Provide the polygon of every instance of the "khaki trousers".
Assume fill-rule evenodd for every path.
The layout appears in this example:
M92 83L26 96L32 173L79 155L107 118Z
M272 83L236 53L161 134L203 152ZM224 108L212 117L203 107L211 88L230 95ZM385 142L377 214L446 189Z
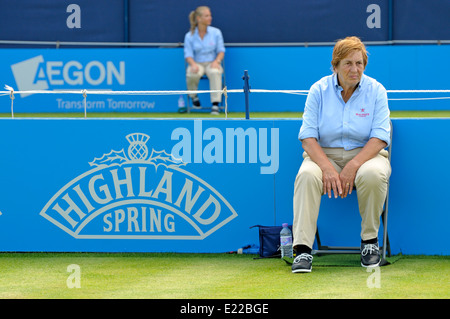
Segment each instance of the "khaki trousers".
M377 237L380 224L380 218L387 192L387 186L391 171L391 167L388 158L388 151L382 150L377 156L364 163L358 170L355 179L355 185L357 189L357 196L359 209L362 220L361 225L361 240L367 240L372 239ZM293 229L294 247L298 245L305 245L312 248L314 242L321 199L323 192L322 171L316 163L312 161L305 151L303 155L304 160L299 170L295 180L294 189L293 210L294 214ZM323 148L325 153L339 174L348 161L358 154L361 148L347 151L341 148Z
M210 83L210 90L222 90L222 77L223 69L221 66L220 69L210 67L211 62L200 63L196 62L199 67L199 71L196 73L192 73L190 66L187 69L186 75L187 89L191 91L194 91L198 90L199 83L200 79L205 73L208 78ZM221 103L221 92L215 93L210 94L212 103L216 102ZM193 98L198 94L191 94L190 97Z

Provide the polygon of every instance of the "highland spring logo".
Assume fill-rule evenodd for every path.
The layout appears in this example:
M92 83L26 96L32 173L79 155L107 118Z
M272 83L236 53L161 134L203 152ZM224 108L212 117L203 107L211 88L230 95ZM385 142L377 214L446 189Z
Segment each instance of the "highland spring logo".
M111 151L89 163L93 168L72 180L55 194L39 214L75 238L100 239L203 239L236 217L237 213L221 194L205 181L182 168L188 164L163 151L149 150L147 143L150 137L142 133L135 133L125 136L129 144L127 150Z

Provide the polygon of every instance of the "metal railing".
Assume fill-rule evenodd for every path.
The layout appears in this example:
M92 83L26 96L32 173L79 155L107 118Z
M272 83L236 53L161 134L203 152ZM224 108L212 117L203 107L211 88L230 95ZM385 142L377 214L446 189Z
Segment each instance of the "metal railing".
M31 46L51 46L56 48L67 47L147 47L160 47L175 48L185 46L182 42L167 43L161 42L85 42L63 41L34 41L12 40L0 40L0 45ZM225 47L301 47L324 46L334 46L335 42L269 42L267 43L225 43ZM372 45L409 45L418 44L435 45L450 44L450 40L393 40L389 41L365 41L364 43L369 46Z

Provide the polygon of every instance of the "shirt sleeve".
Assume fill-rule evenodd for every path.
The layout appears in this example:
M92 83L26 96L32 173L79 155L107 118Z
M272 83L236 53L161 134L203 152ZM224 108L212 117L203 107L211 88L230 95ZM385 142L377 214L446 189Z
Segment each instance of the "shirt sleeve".
M320 98L319 87L317 83L310 88L306 101L303 116L303 120L298 137L300 141L304 139L313 137L319 140L319 133L318 126L319 116Z
M221 52L225 52L225 50L224 41L222 33L218 28L217 30L216 41L217 44L216 49L216 54L220 53Z
M192 44L192 37L189 32L187 33L186 34L184 40L184 57L185 59L189 57L194 58L194 54Z
M385 88L380 84L379 85L375 106L374 115L372 126L369 138L377 138L387 143L387 147L391 144L390 138L390 129L391 131L390 122L390 111L388 105L387 93Z

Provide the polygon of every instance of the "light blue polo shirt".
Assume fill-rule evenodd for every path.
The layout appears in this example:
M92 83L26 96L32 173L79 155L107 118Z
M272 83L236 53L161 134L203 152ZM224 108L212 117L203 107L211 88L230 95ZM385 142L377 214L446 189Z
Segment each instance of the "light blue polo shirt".
M191 57L197 62L212 62L216 57L219 52L225 52L224 42L222 34L219 29L214 27L208 26L207 31L203 39L201 39L198 32L198 28L197 27L192 35L190 31L185 35L184 44L184 58Z
M303 118L303 122L298 136L300 140L311 137L315 137L321 147L352 149L364 146L370 138L376 137L390 145L390 127L389 112L386 89L374 79L363 74L359 84L349 100L345 103L341 95L342 87L337 84L337 74L324 77L313 84L307 97Z

